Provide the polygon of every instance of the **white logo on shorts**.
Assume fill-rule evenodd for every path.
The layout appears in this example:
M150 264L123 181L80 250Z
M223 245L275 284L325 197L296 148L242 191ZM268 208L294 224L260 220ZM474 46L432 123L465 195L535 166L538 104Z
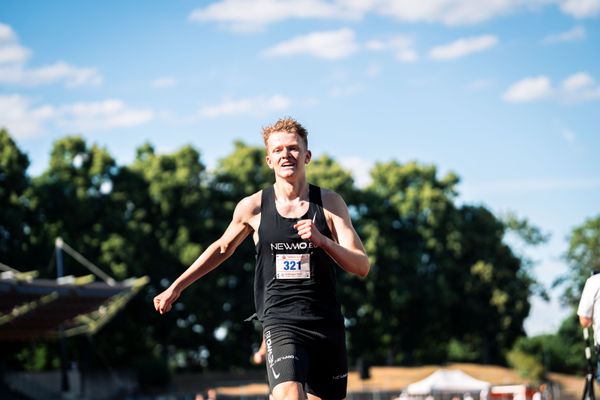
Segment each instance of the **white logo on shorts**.
M276 373L273 367L274 363L274 358L272 348L271 334L270 330L266 332L265 333L265 340L267 348L267 360L272 371L273 375L275 379L278 379L280 375Z
M345 373L340 375L334 376L332 378L333 380L337 380L347 378L348 374L347 372Z

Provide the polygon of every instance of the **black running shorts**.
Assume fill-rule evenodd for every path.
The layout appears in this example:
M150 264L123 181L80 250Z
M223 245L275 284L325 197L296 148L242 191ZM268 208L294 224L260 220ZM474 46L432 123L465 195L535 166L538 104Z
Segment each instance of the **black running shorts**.
M346 395L348 368L345 341L345 333L343 323L334 325L313 323L308 325L303 323L299 326L290 324L279 324L266 327L263 332L267 352L266 357L266 365L270 390L282 382L295 381L300 383L304 388L305 392L312 394L323 399L334 400L344 399Z

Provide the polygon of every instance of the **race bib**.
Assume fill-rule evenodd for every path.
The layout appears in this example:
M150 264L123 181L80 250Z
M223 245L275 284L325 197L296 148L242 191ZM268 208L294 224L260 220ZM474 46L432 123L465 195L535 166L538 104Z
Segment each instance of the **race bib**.
M310 254L276 254L276 279L309 279L311 275L310 270Z

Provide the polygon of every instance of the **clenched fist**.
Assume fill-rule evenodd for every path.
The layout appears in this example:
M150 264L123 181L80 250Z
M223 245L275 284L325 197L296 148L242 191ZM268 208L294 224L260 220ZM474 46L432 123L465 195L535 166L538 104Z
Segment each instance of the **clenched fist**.
M158 295L154 297L153 302L155 308L161 315L171 310L172 306L179 297L181 292L175 290L171 288L169 288L164 291Z
M302 239L309 240L318 247L322 244L326 237L317 229L314 219L305 219L304 220L300 220L293 226L298 232L299 235Z

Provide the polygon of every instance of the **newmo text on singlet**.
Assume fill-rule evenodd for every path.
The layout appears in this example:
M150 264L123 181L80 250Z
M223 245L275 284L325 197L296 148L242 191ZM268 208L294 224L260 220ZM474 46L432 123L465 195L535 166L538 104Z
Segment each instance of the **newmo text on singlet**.
M316 246L311 242L298 242L292 243L282 242L278 242L276 243L271 243L271 250L275 250L279 251L284 250L303 250L316 248Z

